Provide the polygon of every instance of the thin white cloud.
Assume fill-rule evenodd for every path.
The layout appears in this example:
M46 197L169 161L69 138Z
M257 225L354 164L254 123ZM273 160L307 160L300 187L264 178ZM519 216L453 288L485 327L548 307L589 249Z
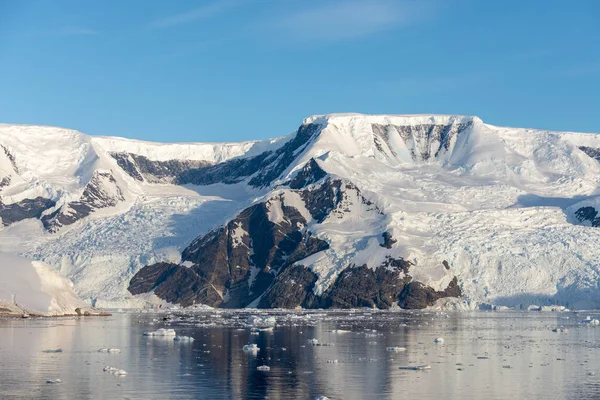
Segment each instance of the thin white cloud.
M186 24L201 20L209 19L224 13L239 4L237 1L223 0L218 0L190 10L177 14L162 18L152 22L150 25L151 28L167 28Z
M301 9L280 19L275 26L297 40L316 40L337 41L370 35L382 30L405 27L423 18L422 12L426 2L394 0L350 0L346 1L320 1L317 6Z

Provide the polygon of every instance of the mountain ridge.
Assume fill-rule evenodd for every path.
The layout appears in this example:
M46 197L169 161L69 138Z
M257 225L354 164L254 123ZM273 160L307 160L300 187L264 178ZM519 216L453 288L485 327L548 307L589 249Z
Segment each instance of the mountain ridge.
M491 126L474 116L325 114L308 117L294 134L271 140L223 144L155 144L127 139L91 137L61 129L55 144L36 126L35 143L28 143L22 126L0 125L0 183L0 218L10 215L11 224L0 229L0 251L16 252L43 260L74 281L77 293L95 305L142 306L158 286L132 296L127 291L144 266L165 263L186 268L186 248L200 237L229 224L247 209L262 204L265 211L257 221L278 237L281 223L290 219L304 226L287 231L282 247L298 246L309 237L326 242L328 247L288 264L273 260L292 255L274 243L259 251L279 256L257 264L250 251L241 256L243 276L229 275L214 282L219 303L237 287L237 306L270 305L256 295L282 305L353 306L432 305L452 282L465 300L513 305L534 301L600 307L600 298L596 291L600 254L592 250L600 236L596 233L600 171L596 149L600 149L600 138L591 134L566 133ZM401 298L402 290L387 287L386 262L410 263L401 274L407 281L400 285L416 300ZM360 284L344 288L339 278L363 267L377 273ZM294 272L303 277L310 290L295 290L280 280ZM17 218L14 207L37 198L51 200ZM203 268L210 264L213 272L224 264L207 262L194 268L199 285L205 285ZM280 202L300 213L300 220L277 208ZM52 215L64 215L53 230L41 222L57 218ZM254 295L239 291L243 281L250 290L256 284ZM284 298L274 290L274 285L290 296ZM380 211L372 215L368 203Z

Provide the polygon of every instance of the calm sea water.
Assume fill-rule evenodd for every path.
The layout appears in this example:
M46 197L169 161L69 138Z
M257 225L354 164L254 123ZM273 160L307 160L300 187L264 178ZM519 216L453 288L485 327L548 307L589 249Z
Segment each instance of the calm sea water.
M116 314L108 318L0 320L0 399L263 399L313 399L319 395L333 399L577 399L600 398L600 328L579 323L588 314L502 313L441 313L377 312L360 310L355 312L269 313L278 319L273 332L265 331L255 334L245 325L249 312L211 312L180 316L174 313L169 321L163 321L165 314ZM196 338L192 343L177 342L172 339L142 336L143 332L172 327L179 334ZM128 371L122 378L102 371L107 365ZM241 347L254 342L261 349L256 355L245 353ZM399 367L429 365L431 369L423 371L404 370ZM119 348L120 354L98 353L99 348ZM333 346L311 346L306 341L313 338ZM568 333L551 332L557 326L567 327ZM406 347L404 352L387 351L392 346ZM267 373L256 369L262 364L271 367ZM46 383L46 379L61 379L59 384ZM438 336L444 339L444 344L433 343ZM61 353L43 352L61 348Z

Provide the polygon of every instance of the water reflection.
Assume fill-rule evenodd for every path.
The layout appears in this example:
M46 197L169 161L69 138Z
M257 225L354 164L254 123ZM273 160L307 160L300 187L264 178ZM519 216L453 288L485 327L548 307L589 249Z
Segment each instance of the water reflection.
M278 325L273 331L253 334L244 325L246 314L229 312L198 315L168 322L179 334L195 337L192 343L174 341L170 338L142 336L143 331L165 327L161 317L144 314L119 314L109 318L18 320L0 320L0 398L77 399L81 398L178 399L214 398L270 399L311 398L321 395L334 399L427 398L598 398L600 394L600 350L597 343L599 328L583 326L576 322L584 317L571 314L494 313L451 314L419 313L380 313L361 311L352 313L327 313L317 317L300 317L281 313L277 315ZM107 364L128 371L127 377L118 377L102 371ZM431 364L429 371L402 371L399 366ZM261 350L255 355L242 351L242 346L255 342ZM306 343L311 337L336 346L312 346ZM98 348L121 348L121 354L97 353ZM569 327L569 334L555 333L550 330L560 324ZM404 352L388 352L386 347L406 347ZM46 378L63 380L60 385L46 384ZM61 348L63 353L44 353L43 350ZM269 372L257 371L262 364L271 367ZM446 340L442 345L432 342L437 336ZM346 333L331 332L340 329L350 331Z

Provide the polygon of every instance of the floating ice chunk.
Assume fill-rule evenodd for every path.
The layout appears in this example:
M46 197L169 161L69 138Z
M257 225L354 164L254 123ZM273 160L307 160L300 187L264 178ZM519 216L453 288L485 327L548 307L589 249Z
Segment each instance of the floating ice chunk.
M409 370L420 371L432 369L430 365L422 365L420 366L400 366L399 369L404 370Z
M174 341L185 342L193 342L195 339L193 337L185 336L176 336L172 338Z
M600 321L597 319L593 319L589 316L588 315L584 321L581 321L586 324L593 325L600 325Z
M442 344L444 343L444 339L441 337L436 338L434 339L434 343Z
M276 325L276 321L275 317L269 316L271 317L263 317L257 316L251 315L253 316L249 316L247 320L247 324L255 327L262 328L266 328L273 327Z
M327 363L332 364L337 364L340 362L336 359L332 360L327 360Z
M62 383L61 379L54 379L56 380L51 379L47 379L46 382L48 384L58 384Z
M566 328L562 327L557 327L552 330L552 332L559 333L567 333L570 331Z
M113 367L107 366L105 367L104 367L103 371L115 375L119 376L123 376L127 375L127 372L125 370Z
M146 336L159 336L163 337L168 336L176 336L176 333L174 329L167 329L161 328L155 331L144 332L143 335Z
M103 353L116 354L121 353L121 350L116 348L102 348L98 350L99 353Z
M259 371L267 372L270 371L270 367L265 365L261 366L258 366L257 369Z
M307 340L307 344L315 346L317 346L319 343L318 339L314 338Z
M257 353L260 349L257 345L253 343L253 344L244 345L243 347L243 351L246 352Z
M318 396L317 398L316 396L314 400L331 400L328 397L324 396Z
M60 348L56 349L48 349L41 351L44 353L61 353L64 351Z
M352 332L348 330L339 329L334 330L330 331L333 333L340 334Z
M392 346L394 347L388 347L387 346L386 351L391 352L402 352L406 351L406 348L397 346Z

